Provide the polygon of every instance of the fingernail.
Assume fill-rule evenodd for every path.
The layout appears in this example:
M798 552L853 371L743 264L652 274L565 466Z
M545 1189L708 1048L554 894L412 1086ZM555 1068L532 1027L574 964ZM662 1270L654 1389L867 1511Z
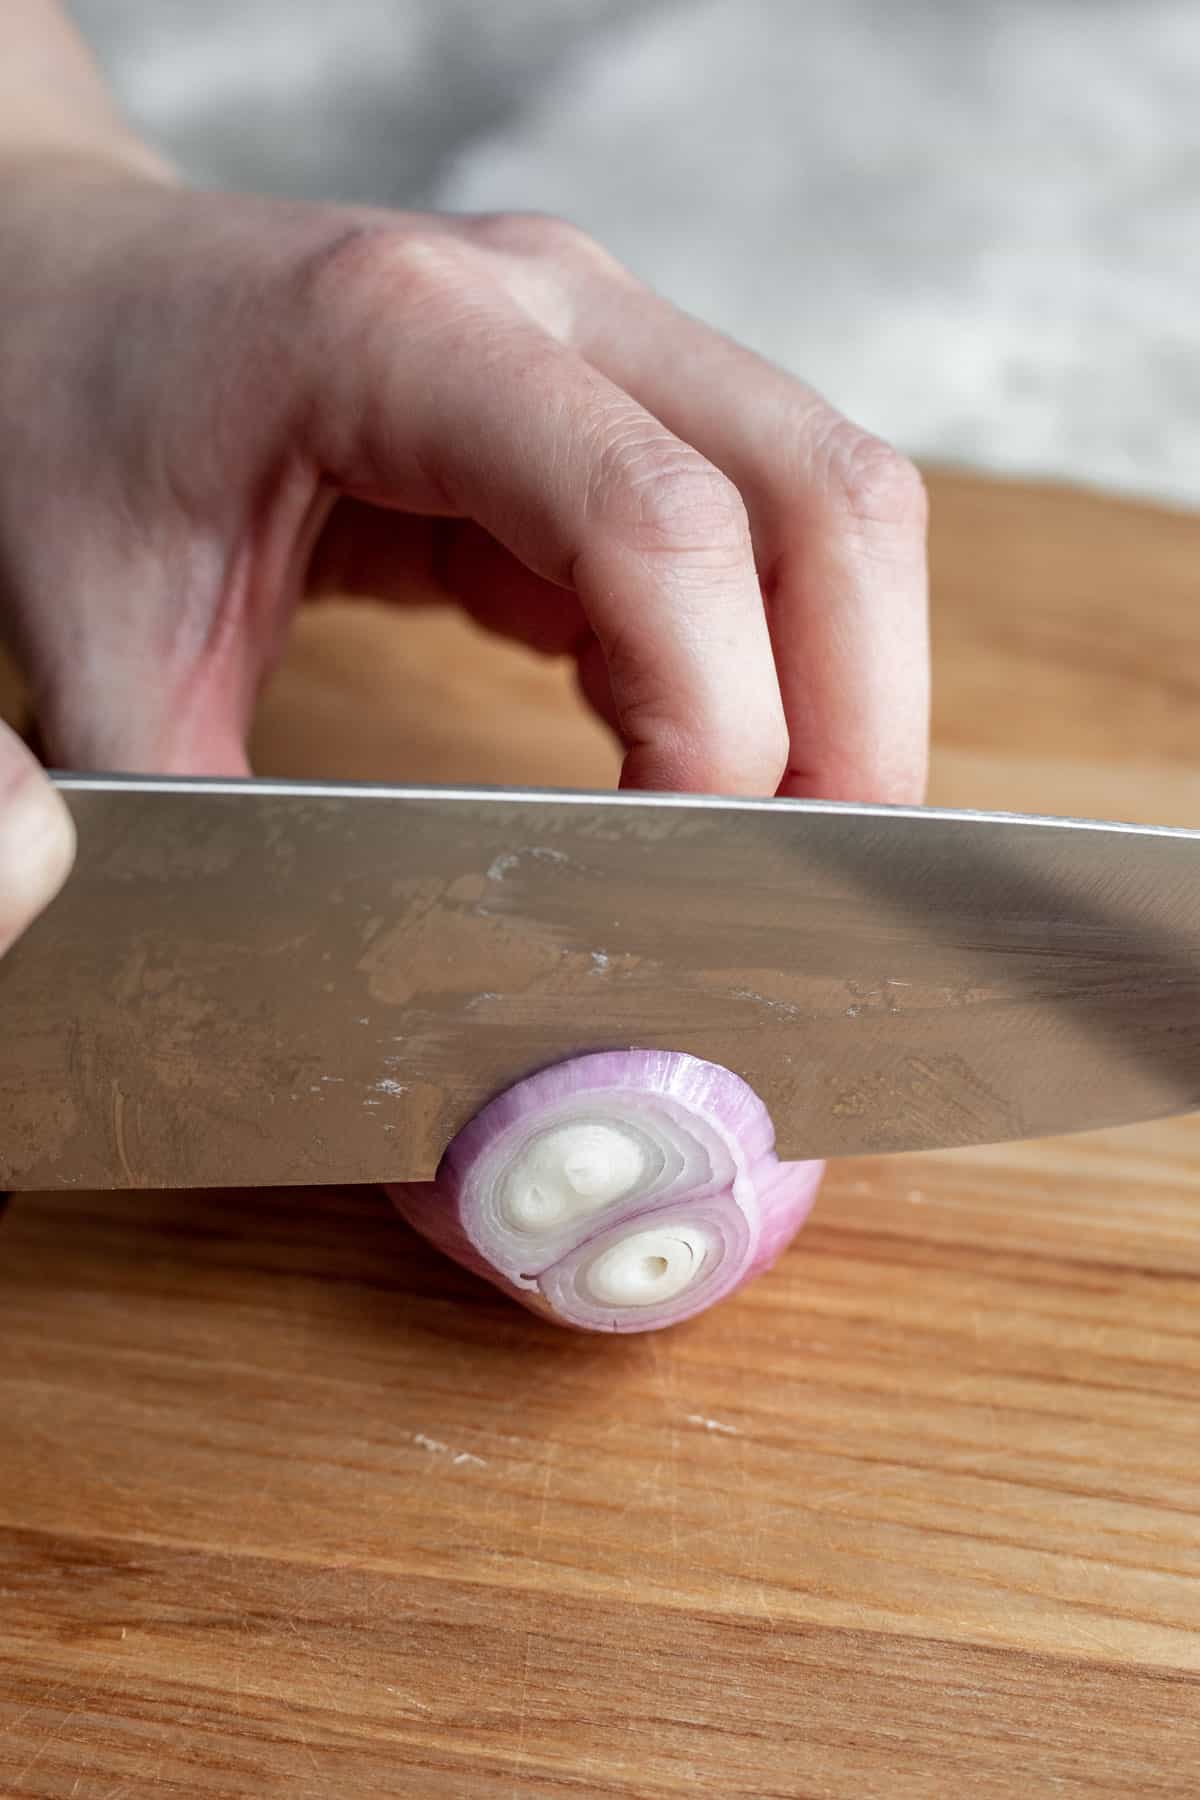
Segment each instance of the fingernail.
M7 949L59 891L73 863L75 848L75 830L70 814L58 793L46 779L34 770L19 776L14 786L0 787L0 953Z

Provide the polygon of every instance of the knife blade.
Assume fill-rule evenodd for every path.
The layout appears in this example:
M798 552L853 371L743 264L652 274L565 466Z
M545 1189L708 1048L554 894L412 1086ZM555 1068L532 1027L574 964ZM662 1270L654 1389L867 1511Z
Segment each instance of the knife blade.
M839 1156L931 1150L1129 1123L1200 1108L1200 833L1016 816L792 801L58 776L80 833L77 866L61 896L0 965L0 1188L264 1185L429 1179L448 1140L491 1094L537 1067L578 1052L631 1045L682 1050L731 1066L765 1097L785 1156Z

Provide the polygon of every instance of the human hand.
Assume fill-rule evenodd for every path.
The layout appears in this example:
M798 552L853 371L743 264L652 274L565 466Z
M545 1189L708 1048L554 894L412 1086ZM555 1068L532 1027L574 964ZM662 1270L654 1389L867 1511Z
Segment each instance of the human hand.
M923 492L911 465L843 419L810 390L651 295L582 235L554 220L406 215L201 194L84 158L59 157L0 183L0 576L0 620L30 676L46 749L62 767L242 774L251 708L304 591L354 591L389 598L432 585L486 625L547 652L574 654L585 694L622 735L627 785L910 802L924 789L927 703Z
M0 957L56 894L69 870L74 855L74 830L67 808L22 742L4 723L0 721Z

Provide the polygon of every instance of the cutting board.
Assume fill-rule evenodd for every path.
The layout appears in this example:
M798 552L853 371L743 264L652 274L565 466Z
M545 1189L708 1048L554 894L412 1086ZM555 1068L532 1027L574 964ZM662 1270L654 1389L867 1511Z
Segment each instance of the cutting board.
M677 1797L1184 1796L1200 1793L1200 1120L1063 1141L836 1167L809 1226L778 1268L715 1313L667 1334L615 1341L569 1336L524 1314L409 1236L375 1191L24 1196L0 1229L0 1792L72 1800L158 1795L672 1800ZM1081 495L938 475L932 480L937 677L935 798L944 801L1200 824L1200 521ZM566 676L419 604L399 612L359 604L311 611L261 712L255 754L264 773L603 783L615 765L606 737L576 710Z

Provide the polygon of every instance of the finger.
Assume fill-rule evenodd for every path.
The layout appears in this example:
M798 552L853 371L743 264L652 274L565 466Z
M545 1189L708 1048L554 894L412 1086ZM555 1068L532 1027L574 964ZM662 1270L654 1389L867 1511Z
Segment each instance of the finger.
M576 309L576 338L586 356L730 477L748 505L788 724L790 747L783 793L898 803L920 799L926 779L929 693L924 493L915 469L886 446L848 423L811 390L652 295L599 273Z
M622 780L633 786L755 793L774 790L786 760L782 708L744 508L731 482L613 383L496 297L447 309L445 270L417 269L384 243L341 265L338 293L320 306L323 340L333 351L320 357L310 415L310 448L327 477L360 499L424 511L432 507L474 520L545 581L574 589L603 651L626 751ZM402 275L409 319L422 319L423 332L409 331L407 355L396 355L393 290ZM437 305L416 306L412 284L434 281Z
M5 952L58 892L66 878L74 858L75 836L73 823L63 800L18 737L0 722L0 956Z
M596 715L619 737L620 723L601 646L590 630L575 649L579 690Z

